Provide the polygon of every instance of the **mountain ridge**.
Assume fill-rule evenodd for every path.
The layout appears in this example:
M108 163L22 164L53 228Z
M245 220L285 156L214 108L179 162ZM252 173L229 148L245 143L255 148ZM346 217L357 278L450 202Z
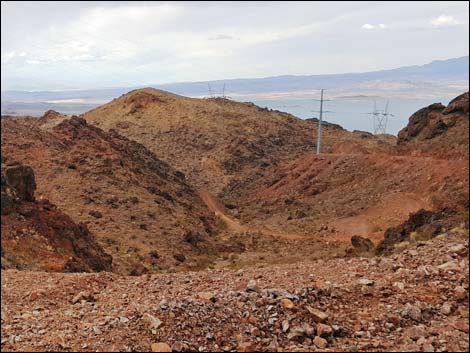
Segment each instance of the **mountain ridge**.
M451 78L460 77L468 79L469 65L469 56L462 56L462 57L439 60L434 60L429 63L421 65L411 65L391 69L375 70L371 71L330 74L277 75L258 78L246 78L224 79L200 81L188 81L169 83L142 85L131 87L124 87L93 89L87 89L43 91L6 90L1 92L2 96L2 100L14 101L20 98L22 102L30 100L36 102L53 97L64 99L82 98L85 95L92 93L94 97L108 98L119 95L134 89L138 89L147 86L161 89L181 94L199 94L208 95L208 84L219 84L230 83L230 91L240 91L244 92L245 88L241 87L236 88L236 83L248 83L258 85L262 85L266 82L273 81L280 81L293 78L300 81L316 79L333 79L336 85L343 80L351 80L356 79L360 76L369 79L380 79L380 75L384 75L396 73L403 74L420 74L429 76L436 68L449 70L449 68L458 72L451 75ZM445 77L445 74L437 70L439 78ZM331 83L326 82L326 88L331 87Z

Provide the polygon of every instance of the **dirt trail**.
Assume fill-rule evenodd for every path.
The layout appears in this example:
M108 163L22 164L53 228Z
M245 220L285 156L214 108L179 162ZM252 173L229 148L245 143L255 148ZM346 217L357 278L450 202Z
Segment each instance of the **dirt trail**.
M271 230L267 226L255 227L248 225L242 225L239 221L232 217L228 215L228 211L226 209L213 195L206 191L199 191L198 193L201 198L212 212L224 221L230 230L237 232L252 232L259 233L263 235L292 240L312 239L312 236L308 236L293 234L288 234L278 233Z
M287 240L322 240L330 242L349 243L351 236L358 235L367 237L378 243L383 237L383 233L388 227L398 225L407 218L409 214L422 208L431 209L432 205L428 197L421 195L421 189L414 192L404 192L384 193L380 201L354 216L342 218L335 218L325 219L326 224L336 230L333 234L329 234L327 238L314 232L310 234L295 234L288 230L274 229L276 225L267 223L263 224L243 223L239 220L231 216L229 211L211 194L205 190L198 193L208 207L212 211L226 223L230 231L256 233ZM364 156L372 163L378 163L379 167L389 162L393 165L412 160L420 160L426 164L433 163L438 160L432 157L412 156L401 156L382 154ZM363 156L358 154L323 154L322 158L333 161L315 176L316 180L325 178L339 165L349 158L355 156ZM461 168L460 164L453 161L438 161L446 167L439 169L434 168L432 174L433 180L445 179L449 169ZM291 183L285 183L272 190L268 190L269 193L280 193L291 187ZM299 167L299 173L311 173L310 168ZM302 175L295 178L302 179Z
M198 193L201 198L207 206L214 214L220 218L225 222L229 229L238 232L242 232L246 230L245 227L240 224L239 221L231 217L226 213L228 213L226 209L213 195L206 191L199 191Z

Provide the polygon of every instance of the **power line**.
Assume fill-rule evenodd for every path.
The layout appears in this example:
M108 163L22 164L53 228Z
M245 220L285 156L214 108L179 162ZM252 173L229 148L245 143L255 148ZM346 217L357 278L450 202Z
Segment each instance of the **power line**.
M389 117L393 117L396 116L388 112L389 102L388 100L386 104L384 110L378 110L376 105L376 101L374 101L374 109L372 113L364 113L367 114L372 115L373 123L374 134L386 134L387 126Z
M317 149L316 153L319 154L320 154L321 139L321 133L322 117L323 111L322 113L323 107L323 89L321 89L321 96L320 107L320 111L318 129L317 145Z

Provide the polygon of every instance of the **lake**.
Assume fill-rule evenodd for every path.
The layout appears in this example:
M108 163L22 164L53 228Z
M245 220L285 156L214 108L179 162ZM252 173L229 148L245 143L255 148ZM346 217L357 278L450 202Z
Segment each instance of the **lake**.
M371 112L374 108L374 101L370 99L360 98L361 99L339 98L324 102L324 120L341 125L348 130L361 130L373 132L373 124ZM52 109L68 115L83 113L105 102L99 103L85 100L80 103L59 102L55 103L47 102L30 103L12 102L2 102L2 114L41 116L45 111ZM266 107L275 110L285 111L303 119L317 117L320 103L312 99L290 97L286 98L279 98L261 99L254 97L245 96L241 98L235 98L239 101L250 101L262 107ZM395 134L407 125L409 117L416 111L433 103L440 102L446 105L452 97L437 99L390 99L388 111L395 116L389 118L387 133ZM380 99L376 101L377 109L381 110L385 108L386 101Z

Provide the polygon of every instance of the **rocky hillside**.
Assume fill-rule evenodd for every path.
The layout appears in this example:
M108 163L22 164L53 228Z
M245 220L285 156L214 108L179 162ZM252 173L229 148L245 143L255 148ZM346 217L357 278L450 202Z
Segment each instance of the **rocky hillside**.
M468 232L456 230L425 243L421 242L408 249L384 258L341 258L235 271L228 269L197 272L129 277L106 273L96 274L51 274L14 271L2 271L1 303L2 307L1 343L3 351L150 351L158 352L207 351L237 351L242 352L265 351L331 351L335 352L368 351L437 351L464 352L469 350L469 289Z
M444 158L464 158L468 159L469 139L469 93L467 92L452 100L447 107L439 103L433 104L416 112L410 117L408 125L399 132L397 142L399 150L408 152L412 151L413 154L419 154L431 155Z
M130 92L112 101L85 114L84 119L106 130L115 129L121 134L146 146L160 158L187 175L189 180L195 187L217 194L236 177L263 170L272 165L299 157L306 152L314 149L316 140L317 124L297 118L289 114L258 107L251 103L241 103L222 98L206 99L197 99L184 97L158 90L148 88ZM324 152L361 153L382 148L383 143L375 139L365 139L332 125L324 128L325 141Z
M386 148L377 148L369 154L345 152L319 155L306 154L300 158L269 167L255 173L235 177L220 194L221 199L231 210L233 216L255 227L266 225L274 232L292 235L323 235L324 239L345 241L356 235L364 236L378 242L382 240L384 232L389 228L398 226L408 219L409 214L420 210L437 211L447 207L459 215L456 219L457 224L468 217L469 187L468 168L468 92L451 101L447 107L436 104L420 110L411 117L408 126L400 132L397 146L392 146L389 136L375 136L358 132L352 133L365 140L382 141ZM339 132L340 127L332 126Z
M400 224L407 219L409 214L423 208L432 210L447 207L461 211L463 218L468 210L469 191L468 160L442 160L405 156L396 156L384 154L356 155L319 155L310 154L301 158L267 171L260 176L239 181L229 186L222 195L222 200L232 208L231 213L245 223L256 225L266 225L274 231L295 235L322 235L325 239L349 241L352 235L366 236L377 242L381 240L386 229Z
M55 205L44 199L35 200L36 183L33 168L21 164L11 162L7 164L1 163L1 259L2 268L14 268L24 270L34 270L68 272L79 272L110 271L112 259L96 242L94 237L84 224L75 224L72 219L57 209Z
M221 248L216 237L216 220L197 194L187 183L184 175L158 159L155 155L143 146L120 135L115 131L106 132L89 124L83 119L75 117L69 119L50 112L42 119L16 118L2 118L2 155L9 160L18 160L34 167L38 184L37 196L46 198L72 217L73 221L85 223L96 236L99 242L114 259L114 268L116 272L137 274L149 271L162 271L172 269L199 268L206 265Z

